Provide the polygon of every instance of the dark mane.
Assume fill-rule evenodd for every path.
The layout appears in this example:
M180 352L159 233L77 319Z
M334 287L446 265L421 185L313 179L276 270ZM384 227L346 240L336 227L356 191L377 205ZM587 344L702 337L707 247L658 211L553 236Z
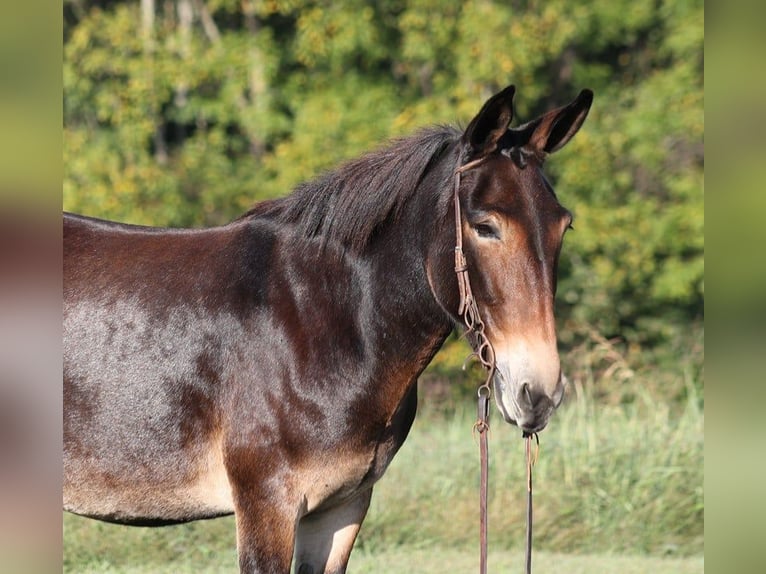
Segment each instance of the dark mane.
M288 196L259 204L242 217L254 215L268 217L277 222L296 226L303 237L321 237L324 242L337 242L357 252L367 245L376 228L387 219L396 217L405 203L411 198L426 174L441 157L448 147L457 141L460 133L452 127L439 126L425 129L410 137L395 140L388 146L350 161L313 181L301 184Z

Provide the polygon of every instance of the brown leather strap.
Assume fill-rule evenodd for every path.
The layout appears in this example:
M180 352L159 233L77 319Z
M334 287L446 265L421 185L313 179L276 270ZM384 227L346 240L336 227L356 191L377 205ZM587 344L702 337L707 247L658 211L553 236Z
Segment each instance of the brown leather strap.
M478 397L477 421L475 427L479 434L481 475L480 480L480 574L487 574L488 525L488 475L489 471L488 438L489 427L488 423L489 411L489 393L488 388L483 385L479 388Z
M532 570L532 537L533 515L532 480L532 470L536 462L539 452L539 438L536 432L529 434L525 433L524 436L526 444L527 487L527 506L526 519L527 523L525 561L525 570L526 574L531 574ZM536 448L534 454L532 452L532 442L533 436L536 442Z
M458 311L466 326L466 335L471 336L474 353L488 373L485 382L480 386L477 393L478 397L477 418L474 428L479 434L481 475L480 484L480 574L487 574L488 522L488 476L489 466L488 453L489 403L491 391L491 383L495 370L495 358L494 349L484 331L484 324L472 293L466 260L463 250L462 221L459 193L461 176L463 172L479 165L485 160L483 158L465 164L456 170L454 176L454 198L456 242L455 247L455 271L457 276L460 299Z
M456 238L455 251L455 271L457 275L460 300L458 311L458 315L466 319L466 312L470 309L473 316L479 318L478 310L475 306L467 270L467 262L463 250L462 219L459 197L459 190L462 173L483 163L484 157L470 162L462 166L455 171L454 178L454 201ZM471 324L466 323L470 333L473 329L473 318L471 318Z
M487 372L485 382L478 388L478 405L477 420L473 427L479 434L481 475L480 484L480 574L487 574L488 522L488 479L489 465L488 446L490 385L495 372L496 364L494 349L484 331L485 327L471 289L467 263L463 248L462 219L459 194L461 174L466 171L481 164L487 158L480 158L457 168L454 174L454 200L456 240L455 247L455 268L460 298L458 312L466 326L466 335L472 337L473 355L477 357ZM532 532L532 469L537 457L537 450L532 457L531 441L535 438L539 451L539 439L536 433L529 434L523 433L526 440L527 470L527 523L525 565L527 574L531 574Z

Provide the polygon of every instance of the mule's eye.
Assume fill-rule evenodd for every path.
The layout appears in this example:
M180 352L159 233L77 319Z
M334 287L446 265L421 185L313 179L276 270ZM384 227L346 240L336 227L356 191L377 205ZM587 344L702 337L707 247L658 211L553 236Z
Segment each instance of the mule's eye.
M473 225L474 229L479 236L479 237L493 239L498 239L500 238L498 230L491 224L487 223L478 223Z

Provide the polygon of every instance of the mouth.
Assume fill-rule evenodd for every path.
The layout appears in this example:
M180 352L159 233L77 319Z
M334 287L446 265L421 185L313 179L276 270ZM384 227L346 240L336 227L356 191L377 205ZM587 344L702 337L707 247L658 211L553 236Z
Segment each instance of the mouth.
M541 423L535 426L531 426L525 423L520 424L515 420L503 414L505 421L515 426L516 426L522 431L524 436L535 434L540 432L547 426L549 419L547 419Z
M505 421L519 428L526 434L532 434L542 431L547 425L553 412L562 403L564 392L554 393L553 399L542 393L533 391L528 383L521 383L518 390L514 388L500 370L497 370L493 379L493 383L495 394L495 401Z

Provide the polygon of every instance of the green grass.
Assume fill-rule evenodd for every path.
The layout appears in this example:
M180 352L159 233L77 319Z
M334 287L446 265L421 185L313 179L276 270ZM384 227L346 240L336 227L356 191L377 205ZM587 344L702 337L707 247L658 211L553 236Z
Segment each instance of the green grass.
M704 572L704 561L702 557L670 558L640 556L574 555L541 552L533 554L533 571L573 574L700 574ZM362 552L353 553L348 568L350 574L397 574L406 573L429 574L443 574L447 572L478 572L478 552L445 548L435 548L415 550L401 547L393 550L369 554ZM524 558L522 552L502 551L490 551L488 557L488 571L493 572L523 572Z
M681 407L658 402L640 393L630 405L596 405L578 388L541 435L540 459L535 470L535 566L537 571L686 573L703 571L703 414L693 385L689 384L688 399ZM472 571L476 569L478 530L478 449L471 433L472 411L446 416L425 411L418 416L411 435L376 488L370 511L352 555L349 572L419 572ZM235 523L229 518L155 529L114 526L65 514L64 521L64 572L236 572ZM507 426L494 411L490 439L490 570L521 571L524 528L525 476L523 444L517 429Z
M352 554L348 570L349 574L443 574L447 572L475 572L478 568L478 554L472 550L437 547L419 549L406 546L400 546L389 550L372 553L358 550ZM671 558L647 556L575 555L544 552L536 552L533 556L533 570L539 572L564 572L568 574L703 574L705 560L701 557ZM221 555L214 559L202 560L192 554L180 556L172 562L162 564L155 561L138 561L131 564L119 564L106 560L99 563L86 564L76 569L70 568L64 570L86 574L183 574L187 573L234 574L237 570L235 555ZM504 551L489 551L488 561L489 571L519 572L523 570L523 556L520 552Z
M581 392L579 398L564 405L541 436L540 456L535 472L535 548L568 553L614 553L691 556L703 552L703 416L692 396L684 409L676 413L672 407L646 398L628 406L596 406ZM478 449L471 435L471 414L437 421L427 416L416 421L412 434L378 486L357 546L377 550L401 544L427 545L437 543L454 548L473 544L477 536ZM507 425L494 412L490 442L490 542L493 548L514 550L523 545L525 490L524 446L518 430Z

